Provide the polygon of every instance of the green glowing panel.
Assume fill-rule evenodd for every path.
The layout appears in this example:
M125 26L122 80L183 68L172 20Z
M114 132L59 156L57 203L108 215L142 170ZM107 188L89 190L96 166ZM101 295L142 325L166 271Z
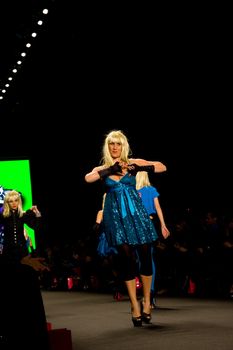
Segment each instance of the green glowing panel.
M31 184L30 165L29 160L8 160L6 161L0 161L0 185L6 190L15 190L21 193L22 197L23 207L24 211L32 207L32 191ZM35 248L35 237L34 230L25 225L25 228L32 242L33 247Z

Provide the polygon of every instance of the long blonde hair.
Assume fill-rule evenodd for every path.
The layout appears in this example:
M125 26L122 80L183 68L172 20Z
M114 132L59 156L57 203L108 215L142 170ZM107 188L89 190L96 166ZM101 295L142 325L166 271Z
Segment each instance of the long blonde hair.
M132 154L127 138L121 130L114 130L110 132L109 132L106 136L102 150L102 156L101 163L107 166L111 166L114 163L109 151L109 143L114 142L120 143L122 146L122 150L120 158L122 161L127 163L129 162L128 157Z
M146 171L141 171L136 174L136 189L138 190L144 187L146 187L151 186L151 185L148 174Z
M8 191L5 196L3 206L3 217L9 217L11 214L10 210L9 202L12 198L13 200L17 199L18 201L18 206L17 210L19 217L22 217L24 212L23 213L22 204L22 200L20 195L18 191L12 190L13 191Z

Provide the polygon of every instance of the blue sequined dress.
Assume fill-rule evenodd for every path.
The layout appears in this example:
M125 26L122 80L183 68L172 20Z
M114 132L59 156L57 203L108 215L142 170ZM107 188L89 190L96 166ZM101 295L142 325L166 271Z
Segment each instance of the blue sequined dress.
M136 189L136 183L135 176L132 176L127 173L118 182L108 177L105 179L106 193L104 208L103 222L104 224L106 237L110 246L117 246L125 243L131 245L139 245L156 241L158 236L154 226L148 214Z

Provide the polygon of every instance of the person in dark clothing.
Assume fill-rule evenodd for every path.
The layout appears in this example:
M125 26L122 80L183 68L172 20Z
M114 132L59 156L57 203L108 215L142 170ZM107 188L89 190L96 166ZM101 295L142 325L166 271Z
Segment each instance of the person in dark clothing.
M198 278L199 278L198 285L198 293L202 296L217 296L221 292L222 284L222 260L223 248L224 232L223 226L218 213L214 210L210 210L205 214L203 222L196 240L197 253L196 264L196 270L199 271Z
M48 269L43 263L44 258L36 257L32 257L29 253L27 243L24 234L24 223L34 229L40 228L41 214L36 206L32 206L29 210L23 212L22 205L22 201L19 192L12 190L5 195L3 206L0 215L0 225L2 225L4 234L3 247L0 256L0 299L2 304L0 316L0 347L2 350L15 348L16 343L18 348L40 350L38 349L49 350L49 343L46 319L39 281L39 272Z

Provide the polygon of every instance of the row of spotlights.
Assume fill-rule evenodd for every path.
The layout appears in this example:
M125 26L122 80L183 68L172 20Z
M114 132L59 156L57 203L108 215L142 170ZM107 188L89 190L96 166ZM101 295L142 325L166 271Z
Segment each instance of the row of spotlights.
M10 87L10 83L13 79L13 76L9 75L7 79L8 81L0 91L0 100L3 100L8 88ZM15 66L12 70L11 68L11 73L17 74L16 73L18 72L17 66L21 66L23 62L22 61L21 59L18 59L16 63L16 68ZM26 57L27 53L24 51L20 53L20 55L22 58ZM30 48L32 44L29 42L27 42L25 46L28 50ZM48 14L49 10L45 8L42 11L43 14L46 15ZM37 36L37 32L32 32L31 35L32 38L36 38ZM38 20L37 23L37 25L42 26L43 24L43 20Z

